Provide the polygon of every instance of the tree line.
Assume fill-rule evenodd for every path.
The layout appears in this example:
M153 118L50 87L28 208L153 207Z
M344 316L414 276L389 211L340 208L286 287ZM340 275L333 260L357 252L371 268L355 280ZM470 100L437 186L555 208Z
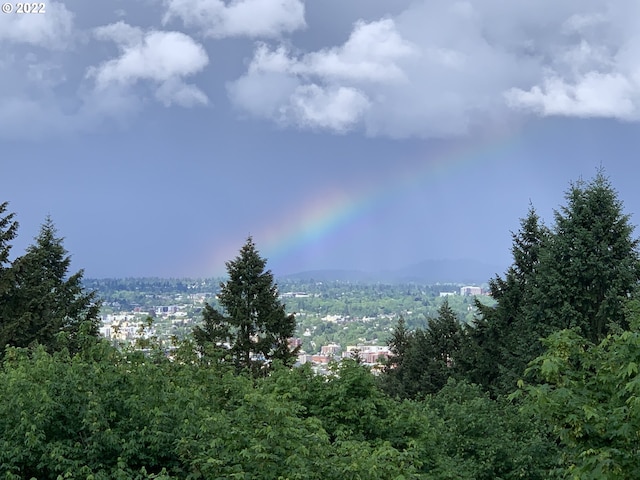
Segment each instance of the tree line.
M567 203L555 212L554 225L546 227L532 206L521 222L520 230L514 233L512 250L513 262L504 275L490 279L490 293L497 305L491 307L476 301L478 313L470 325L461 324L446 303L441 307L436 318L430 320L427 328L409 332L402 321L397 325L390 342L395 356L387 371L388 391L400 391L409 396L433 393L439 390L450 377L480 385L493 396L511 393L524 377L528 364L545 351L543 339L556 332L569 328L590 344L596 344L614 332L630 329L630 319L627 311L630 300L636 298L640 273L640 257L638 253L638 240L632 237L633 228L614 189L601 171L590 182L580 181L572 184L566 194Z
M378 377L353 358L331 365L328 375L316 375L308 365L291 368L297 351L287 342L295 328L295 316L286 313L273 278L251 237L227 265L228 279L219 286L218 307L205 306L202 323L168 355L154 339L119 349L97 336L97 300L78 285L82 272L67 277L68 257L49 218L25 255L9 263L9 246L18 228L5 203L0 208L0 323L4 349L0 381L0 468L6 478L150 478L395 479L636 478L640 467L637 437L640 426L640 302L636 291L640 277L640 259L630 220L608 179L600 172L590 181L571 184L550 228L544 225L532 206L513 237L513 265L489 282L495 306L478 305L476 320L466 326L445 302L425 328L409 329L401 318L388 342L394 354Z

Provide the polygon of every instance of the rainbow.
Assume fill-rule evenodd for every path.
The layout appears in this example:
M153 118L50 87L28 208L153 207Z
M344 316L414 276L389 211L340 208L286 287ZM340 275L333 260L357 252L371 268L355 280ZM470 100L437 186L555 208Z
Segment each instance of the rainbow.
M392 177L385 179L384 186L377 182L369 182L348 191L337 188L327 190L320 195L308 199L292 211L288 211L279 219L252 235L261 254L268 259L268 269L274 263L284 262L286 258L305 249L312 244L328 238L337 231L400 196L424 187L427 183L433 183L446 176L452 175L466 167L494 155L499 154L507 158L510 150L517 144L520 137L513 134L513 128L506 128L507 132L501 132L474 142L440 142L425 155L424 149L415 154L415 158L407 159L396 170ZM221 259L225 254L227 261L236 256L241 244L234 244L218 251L216 256Z

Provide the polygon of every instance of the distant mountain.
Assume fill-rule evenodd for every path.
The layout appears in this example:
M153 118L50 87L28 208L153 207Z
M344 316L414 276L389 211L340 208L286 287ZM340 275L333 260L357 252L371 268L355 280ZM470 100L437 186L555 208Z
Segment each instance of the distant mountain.
M470 259L450 259L446 260L428 260L400 269L393 271L394 278L398 281L432 283L447 283L451 282L470 283L486 283L490 278L495 276L497 273L502 274L505 269L476 260Z
M449 259L445 260L427 260L398 269L373 272L367 272L356 270L344 270L334 269L306 271L280 277L289 280L341 281L356 282L371 282L394 283L412 282L429 284L442 283L465 283L478 284L485 283L497 274L502 274L506 268L487 264L473 259Z
M355 270L325 269L327 270L311 270L283 276L278 278L289 280L319 281L324 282L334 281L357 282L379 282L379 275L374 273Z

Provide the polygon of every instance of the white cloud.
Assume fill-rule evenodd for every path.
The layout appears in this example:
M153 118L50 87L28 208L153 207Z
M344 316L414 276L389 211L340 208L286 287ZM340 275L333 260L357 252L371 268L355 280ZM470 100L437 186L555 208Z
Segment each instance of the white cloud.
M162 19L162 23L185 31L165 31L158 25L141 28L121 21L92 29L93 17L72 13L63 2L51 0L44 15L0 15L0 136L21 131L50 132L76 131L108 119L130 118L150 103L170 106L193 107L210 103L193 78L210 67L207 52L193 35L214 39L241 37L259 39L243 73L226 83L228 96L238 112L291 127L336 132L358 131L367 135L399 138L460 136L529 115L610 118L640 122L640 32L637 27L640 5L636 0L559 0L544 10L535 1L476 0L472 1L420 0L394 5L395 12L408 5L402 12L380 18L366 15L372 11L384 12L383 2L356 2L340 8L353 16L361 9L363 15L339 41L326 42L343 28L329 23L335 13L321 2L314 5L309 23L315 30L291 37L291 33L306 28L304 0L148 0L127 6L127 18ZM241 66L242 60L226 53L244 48L241 41L211 42L226 52L219 73ZM292 42L300 40L318 46L305 50ZM115 7L100 9L111 17ZM144 12L157 7L161 12Z
M97 39L105 41L109 41L110 40L124 46L134 46L141 43L144 39L144 35L142 29L127 24L123 21L119 21L119 22L99 27L94 30L94 34Z
M323 128L339 131L360 127L371 135L385 135L394 137L459 135L467 132L474 122L481 123L480 112L489 109L507 109L500 94L512 79L498 79L507 62L513 59L503 52L490 50L485 40L463 39L451 32L479 33L481 29L473 28L474 12L470 4L446 5L444 20L425 2L408 10L402 16L370 22L357 21L348 39L341 45L295 56L284 46L271 48L265 43L258 44L245 75L229 86L230 99L238 106L252 114L282 122L282 115L301 128ZM254 108L250 106L252 99L265 106L259 92L264 92L261 79L270 74L270 89L279 92L270 98L268 108ZM493 78L483 79L482 74L491 74ZM326 109L318 109L323 101Z
M582 13L578 13L570 16L563 24L563 32L568 34L577 33L579 34L584 32L588 28L606 23L607 21L606 17L600 13L594 13L588 14Z
M184 107L191 107L199 105L205 105L209 102L207 96L199 89L193 85L189 85L173 77L162 83L156 92L156 98L166 106L176 105Z
M106 121L121 124L134 118L149 102L158 101L163 105L189 107L208 104L208 97L198 88L187 80L208 66L209 59L203 47L185 34L177 32L148 31L120 22L92 29L89 37L72 23L74 16L62 4L51 2L46 5L46 14L0 15L0 81L0 138L43 139L80 132L99 127ZM94 58L99 51L91 38L115 43L119 51L116 56L87 69L78 59Z
M235 106L253 116L272 119L285 123L280 112L289 102L291 96L301 84L295 77L284 74L269 72L259 72L244 76L234 82L230 82L227 86L230 99Z
M300 0L234 0L227 2L220 0L165 0L167 10L163 20L164 26L175 18L180 19L187 28L194 28L200 31L204 36L216 38L231 37L278 37L285 33L290 33L306 26L304 16L305 12L304 3Z
M513 89L505 93L508 103L515 108L521 108L545 116L603 117L616 118L623 120L640 120L640 85L619 73L607 73L589 72L574 84L569 84L564 79L553 76L545 79L542 87L534 86L528 91Z
M230 98L236 106L252 115L297 125L301 128L322 128L339 131L358 128L369 135L397 137L436 137L464 135L477 130L490 129L493 121L527 114L640 119L640 36L635 18L640 18L640 4L632 0L622 0L612 5L596 0L558 0L552 8L542 9L534 2L421 0L414 3L399 15L370 22L358 21L344 44L300 54L284 44L258 43L245 74L227 86Z
M56 135L69 133L72 129L73 120L63 107L62 100L58 94L60 88L63 88L68 80L65 68L58 60L59 52L53 54L50 50L32 47L26 48L12 44L0 50L0 137L26 139L50 137Z
M640 120L640 35L637 31L637 23L629 19L640 14L640 6L624 1L603 11L585 12L571 15L564 23L563 28L571 41L555 46L556 57L538 78L525 87L512 87L505 92L505 99L512 108L544 116L561 116L585 118L594 117L633 121Z
M398 84L407 80L399 61L417 56L418 52L413 45L401 38L392 20L384 19L372 23L357 22L348 40L342 46L325 49L295 58L283 45L273 50L265 43L258 44L246 75L229 85L230 96L235 103L254 115L270 117L282 123L293 123L302 127L321 128L343 132L358 123L372 102L360 86L364 84ZM270 83L268 100L262 99L266 80ZM251 106L256 101L257 107Z
M121 52L120 56L88 70L87 77L95 79L97 91L118 86L124 90L135 85L141 81L148 81L156 88L155 97L168 106L173 104L188 106L209 103L206 95L196 87L185 83L184 78L196 74L204 69L209 61L204 48L188 36L179 32L150 31L145 33L139 28L130 26L120 22L95 29L96 38L103 40L112 40L117 44Z
M42 139L70 133L73 129L73 119L63 114L58 105L49 100L35 99L20 94L20 96L4 97L0 98L0 137L23 140Z
M543 116L560 116L584 118L597 117L629 121L640 120L640 39L637 30L637 19L640 14L640 6L635 2L624 0L607 5L596 2L588 2L582 5L568 1L577 11L570 12L560 23L562 35L550 50L554 56L541 64L540 74L529 81L527 86L513 86L505 91L504 97L510 108Z
M293 73L314 74L325 78L383 82L404 79L405 75L396 62L404 58L417 56L417 49L402 38L396 29L393 21L388 19L370 23L357 22L350 37L343 46L311 53L303 58L299 67L293 69Z
M61 66L51 62L45 61L40 61L36 58L33 58L32 62L27 65L26 76L27 81L32 84L37 84L44 88L53 88L64 83L67 79L65 74Z
M72 37L74 16L61 2L52 1L45 3L45 13L21 14L16 13L8 14L0 14L0 44L4 41L17 44L25 44L50 49L63 49L68 47Z
M270 72L261 73L244 77L228 85L229 95L235 105L254 116L270 118L283 126L299 126L312 129L325 129L339 133L345 133L355 124L362 119L362 115L369 108L370 103L366 96L356 88L335 86L336 87L325 87L314 84L302 84L291 76Z
M290 99L290 103L282 112L286 118L294 117L299 123L312 128L322 128L340 132L345 132L360 119L364 111L369 107L370 103L365 95L356 89L347 87L331 87L325 88L312 84L297 87Z
M397 32L393 21L388 19L370 23L357 22L351 35L344 45L307 54L298 59L291 57L289 52L282 46L272 51L265 43L259 44L249 68L249 73L264 72L286 73L303 76L315 76L332 80L352 80L382 82L404 79L404 75L401 68L396 64L396 60L417 55L417 50L410 44L402 39Z

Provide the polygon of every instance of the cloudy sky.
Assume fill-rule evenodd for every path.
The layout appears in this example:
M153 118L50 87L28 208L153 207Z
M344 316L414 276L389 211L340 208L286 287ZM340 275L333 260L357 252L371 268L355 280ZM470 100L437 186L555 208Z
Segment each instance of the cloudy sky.
M590 179L602 165L636 224L640 215L640 191L637 187L640 134L640 2L634 1L559 0L543 5L539 1L365 0L104 0L46 1L43 14L0 14L0 201L9 201L21 225L13 254L22 254L49 213L73 258L73 269L84 268L86 277L219 275L250 234L276 275L320 268L381 269L401 267L427 259L474 258L504 269L510 262L511 234L531 202L549 224L571 180Z

